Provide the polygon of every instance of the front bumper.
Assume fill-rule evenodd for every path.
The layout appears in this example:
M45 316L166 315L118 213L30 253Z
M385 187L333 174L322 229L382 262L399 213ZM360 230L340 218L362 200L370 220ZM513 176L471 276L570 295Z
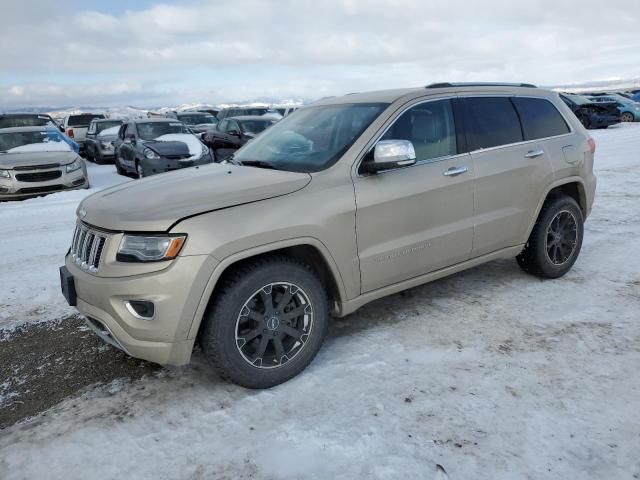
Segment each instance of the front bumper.
M141 165L144 172L145 176L149 176L157 174L185 168L213 163L213 156L210 151L209 153L196 160L177 160L162 158L155 160L151 160L144 158L141 161Z
M46 194L60 191L80 189L89 187L88 176L85 167L70 173L66 173L63 166L55 168L38 170L23 170L19 171L13 170L9 170L10 178L0 177L0 200L5 200L25 198L29 198ZM58 172L61 174L56 178L41 180L37 178L47 178L48 174L52 176Z
M206 255L179 257L166 268L157 272L127 277L101 277L81 270L68 254L65 260L65 268L73 276L76 302L76 307L86 318L90 328L106 341L135 357L161 364L181 365L189 363L195 339L188 336L207 281L217 262L211 257ZM154 302L155 316L147 320L134 316L126 306L126 302L132 300L144 300Z

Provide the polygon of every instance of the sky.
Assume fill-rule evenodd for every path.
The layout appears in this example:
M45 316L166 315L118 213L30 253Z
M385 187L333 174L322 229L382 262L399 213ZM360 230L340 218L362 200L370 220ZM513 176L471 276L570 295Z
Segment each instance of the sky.
M307 101L357 91L419 86L441 81L507 81L554 85L640 77L640 0L618 0L606 3L599 0L536 0L525 2L510 0L283 0L196 0L176 2L72 0L68 1L26 0L3 3L0 43L0 109L49 106L132 106L145 107L186 104L299 99Z

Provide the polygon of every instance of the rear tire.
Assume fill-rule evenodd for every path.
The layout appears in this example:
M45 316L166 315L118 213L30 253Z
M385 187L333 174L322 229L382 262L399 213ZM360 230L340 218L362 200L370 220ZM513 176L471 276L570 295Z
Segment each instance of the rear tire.
M284 382L299 374L313 359L319 350L326 335L329 318L329 305L325 289L315 273L306 265L293 258L282 256L273 256L259 259L246 264L227 276L222 282L205 317L200 342L205 355L223 378L247 388L269 388Z
M584 231L582 210L575 200L567 195L553 198L547 199L541 211L527 243L524 249L516 258L519 265L525 272L543 278L557 278L562 276L570 270L580 253Z
M624 122L633 122L635 119L633 114L629 112L623 112L621 116L621 121Z

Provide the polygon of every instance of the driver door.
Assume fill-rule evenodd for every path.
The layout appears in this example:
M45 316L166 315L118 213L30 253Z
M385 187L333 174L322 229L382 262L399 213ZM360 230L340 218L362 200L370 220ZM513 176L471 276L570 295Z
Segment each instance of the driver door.
M356 200L356 224L358 253L360 262L362 294L410 279L469 259L472 252L474 212L474 167L472 157L460 149L451 99L424 102L413 106L397 117L380 140L410 140L416 152L416 163L411 166L370 174L358 174L354 180Z

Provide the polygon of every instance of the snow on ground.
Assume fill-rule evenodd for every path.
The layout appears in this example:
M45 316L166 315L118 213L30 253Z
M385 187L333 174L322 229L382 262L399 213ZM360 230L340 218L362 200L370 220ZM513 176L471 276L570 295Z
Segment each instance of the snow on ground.
M100 166L86 162L91 186L89 190L77 190L57 193L42 197L20 201L0 202L0 224L5 226L0 236L0 249L3 253L0 271L0 330L12 328L26 322L55 320L77 312L66 304L60 293L58 266L63 265L65 253L69 247L76 219L75 211L81 199L98 190L130 179L117 174L113 165Z
M94 388L25 423L8 428L0 439L0 471L5 479L40 478L92 479L113 478L160 479L193 478L442 479L435 466L442 465L451 479L628 479L640 477L640 375L640 276L638 259L640 255L640 125L625 125L596 133L598 192L592 216L587 223L582 253L574 268L561 280L545 281L523 274L512 260L497 261L370 304L344 320L334 322L327 343L309 368L292 381L267 391L249 391L220 381L208 368L198 353L190 367L163 369L159 375L129 383L118 381ZM58 273L43 273L58 266L73 224L72 199L58 194L39 201L41 211L24 202L9 219L26 218L35 231L21 229L2 238L2 252L12 251L11 268L21 280L52 293L36 299L23 295L5 298L9 278L2 270L2 302L19 312L52 301ZM33 261L31 251L46 238L45 257ZM51 221L59 210L65 221Z

